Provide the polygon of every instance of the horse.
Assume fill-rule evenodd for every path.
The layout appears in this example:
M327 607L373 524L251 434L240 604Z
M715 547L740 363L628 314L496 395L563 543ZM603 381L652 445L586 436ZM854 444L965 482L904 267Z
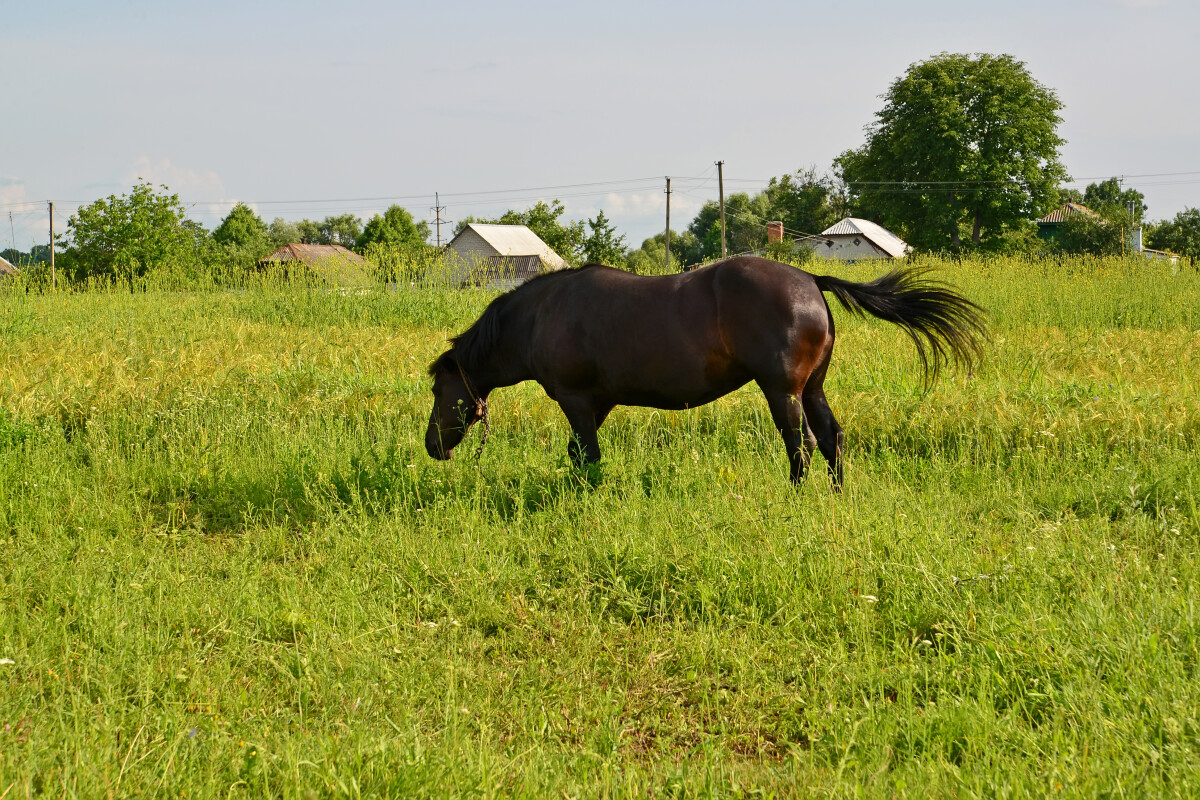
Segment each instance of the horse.
M857 283L753 256L737 256L686 272L662 276L642 276L596 263L539 275L493 300L474 324L450 341L451 346L429 365L434 401L425 438L426 450L433 459L448 459L474 423L484 421L484 442L488 432L488 398L495 389L534 379L559 404L572 430L567 454L580 467L601 460L597 431L615 405L681 410L707 404L754 380L761 389L788 455L790 480L800 484L817 447L825 458L835 489L843 485L843 432L828 405L823 388L835 341L834 320L823 293L831 293L850 313L873 316L900 326L914 342L928 384L950 360L969 366L978 358L986 332L982 309L946 286L928 279L924 269L900 267L870 282Z

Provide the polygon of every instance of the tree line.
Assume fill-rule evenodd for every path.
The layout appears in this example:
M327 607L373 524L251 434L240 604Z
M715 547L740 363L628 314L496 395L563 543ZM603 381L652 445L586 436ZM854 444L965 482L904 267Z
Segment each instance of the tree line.
M1200 259L1200 210L1189 207L1170 220L1147 222L1144 195L1113 178L1088 185L1084 191L1062 188L1071 181L1059 155L1062 104L1053 90L1037 82L1023 64L1009 55L943 53L913 65L890 85L860 147L842 152L824 174L811 167L772 179L760 193L734 193L725 200L725 240L731 254L765 248L767 222L782 221L789 242L768 251L777 256L802 257L812 251L789 241L816 234L848 215L872 220L895 232L918 251L960 254L987 252L1114 254L1124 252L1131 228L1143 227L1147 246ZM211 233L187 217L183 204L169 189L139 181L128 194L100 199L69 217L61 263L64 274L75 279L134 279L161 268L202 271L214 267L248 269L279 246L292 243L337 244L364 254L433 255L428 224L396 205L364 222L352 213L291 222L278 217L268 224L248 206L239 202ZM721 250L720 206L709 200L683 230L672 231L669 263L664 232L631 247L602 210L588 220L566 220L564 205L557 199L488 219L469 217L459 222L457 231L471 221L526 225L570 264L598 261L645 273L681 269L716 258ZM1038 237L1036 219L1067 202L1081 203L1094 213L1068 215L1052 241ZM28 254L5 250L13 263L38 263L45 250Z

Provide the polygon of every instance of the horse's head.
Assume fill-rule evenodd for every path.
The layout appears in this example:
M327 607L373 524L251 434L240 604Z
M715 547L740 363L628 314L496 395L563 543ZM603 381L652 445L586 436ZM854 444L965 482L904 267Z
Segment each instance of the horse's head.
M487 395L480 395L451 351L446 351L428 368L433 380L434 403L425 439L426 449L431 457L440 460L450 459L454 448L462 441L472 424L487 416Z

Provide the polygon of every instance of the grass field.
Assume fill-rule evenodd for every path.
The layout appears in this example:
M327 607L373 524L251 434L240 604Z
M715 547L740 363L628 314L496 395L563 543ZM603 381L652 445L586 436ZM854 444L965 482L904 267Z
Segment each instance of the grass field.
M750 388L687 414L618 408L601 431L602 474L587 481L566 464L566 420L535 384L500 390L492 397L492 435L479 461L472 460L476 431L449 464L432 462L421 445L431 402L424 366L483 309L490 295L432 288L344 293L278 286L250 290L46 295L0 292L0 797L601 796L1193 796L1200 791L1200 421L1200 276L1118 261L938 263L939 275L989 310L993 338L974 374L950 373L925 394L912 346L898 328L842 315L827 394L847 437L847 491L833 494L821 460L806 485L794 490L763 400ZM862 280L877 272L864 265L841 271Z

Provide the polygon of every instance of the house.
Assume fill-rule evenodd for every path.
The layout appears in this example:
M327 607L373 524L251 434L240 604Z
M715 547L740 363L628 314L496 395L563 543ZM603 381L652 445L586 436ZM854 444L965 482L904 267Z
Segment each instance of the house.
M510 288L535 275L566 268L568 264L533 232L527 226L480 223L468 223L445 247L445 260L451 282L463 286L470 285L487 286L495 288Z
M1067 218L1078 214L1082 214L1093 217L1100 217L1094 211L1079 203L1068 202L1037 220L1038 229L1037 233L1038 237L1049 242L1055 242L1059 237L1061 229Z
M859 218L846 218L821 232L819 236L804 239L801 243L811 248L818 257L850 261L875 259L890 260L905 257L911 248L903 240L876 223Z
M339 245L314 245L302 244L287 244L257 262L260 268L275 265L299 265L312 268L327 269L342 269L348 267L363 268L368 264L363 257Z
M0 255L0 277L11 275L15 275L18 271L16 267Z

